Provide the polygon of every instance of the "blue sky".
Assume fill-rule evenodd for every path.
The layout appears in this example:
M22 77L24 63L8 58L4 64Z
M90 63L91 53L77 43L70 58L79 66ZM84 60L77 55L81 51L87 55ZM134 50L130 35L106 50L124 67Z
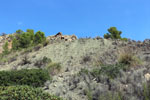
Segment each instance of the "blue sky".
M57 32L61 32L64 34L75 34L79 37L94 37L98 35L102 37L104 35L103 34L107 33L107 29L112 26L116 27L123 32L121 37L127 37L136 40L143 40L150 37L150 0L1 0L0 3L0 32L11 33L15 32L17 29L21 29L25 31L27 29L33 29L36 31L40 30L44 32L47 36L50 35L56 34Z

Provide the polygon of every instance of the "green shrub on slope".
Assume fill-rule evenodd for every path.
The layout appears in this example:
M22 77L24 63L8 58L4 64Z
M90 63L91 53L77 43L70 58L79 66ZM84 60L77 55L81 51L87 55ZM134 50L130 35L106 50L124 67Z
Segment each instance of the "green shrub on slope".
M99 69L95 69L91 72L94 77L100 77L101 75L105 75L109 77L110 79L114 79L115 78L120 74L120 70L124 70L127 69L127 66L123 65L125 64L117 63L119 64L109 65L101 65L103 66Z
M25 69L21 69L23 70L15 71L16 70L10 71L1 71L0 74L0 86L4 86L17 85L27 85L35 87L39 87L43 86L46 81L50 79L48 72L48 71L41 69L29 69L31 70Z
M10 86L4 87L6 86L1 86L0 89L0 100L62 100L61 98L54 96L51 95L47 93L43 93L45 92L41 90L42 89L36 88L35 88L27 86Z

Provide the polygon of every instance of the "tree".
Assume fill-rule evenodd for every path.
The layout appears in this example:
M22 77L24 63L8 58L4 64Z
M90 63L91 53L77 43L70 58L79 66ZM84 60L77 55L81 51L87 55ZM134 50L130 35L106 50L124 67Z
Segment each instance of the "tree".
M31 37L29 32L23 32L23 33L16 35L16 36L13 40L12 44L13 48L12 46L13 50L18 50L20 48L26 48L32 45L30 44L32 43L31 40L32 42Z
M15 38L13 38L12 45L12 49L14 50L18 50L20 47L19 40L18 40Z
M5 55L9 53L8 44L8 42L6 42L3 46L3 54Z
M34 40L35 45L36 44L43 43L46 39L44 32L39 31L37 32L36 32Z
M20 29L19 29L15 32L18 34L22 34L24 32Z
M27 29L26 32L24 32L21 30L17 30L16 33L19 33L14 36L16 37L13 37L12 48L13 50L17 50L21 48L27 48L34 45L38 45L37 44L45 42L46 38L44 32L38 31L34 36L34 30L30 29Z
M107 38L117 39L121 39L121 34L122 32L117 30L117 28L115 27L110 27L108 30L109 33L104 34L104 38L109 39Z
M34 30L32 29L27 29L26 31L30 37L31 40L34 40Z
M19 42L20 44L21 49L22 48L26 48L30 46L31 42L31 38L28 32L25 32L21 34Z

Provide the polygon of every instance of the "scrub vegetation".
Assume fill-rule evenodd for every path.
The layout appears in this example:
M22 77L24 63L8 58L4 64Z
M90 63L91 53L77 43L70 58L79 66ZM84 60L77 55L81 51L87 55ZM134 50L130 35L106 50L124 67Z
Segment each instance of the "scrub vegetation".
M17 30L14 34L8 35L3 33L0 43L2 43L2 51L0 55L0 100L62 100L62 99L67 100L149 100L150 96L150 55L149 50L150 52L150 40L147 39L142 42L140 41L136 41L121 37L123 31L119 31L116 27L111 27L108 29L108 33L104 34L104 38L98 36L94 38L84 38L76 39L75 35L70 36L68 35L64 35L60 32L55 35L46 37L44 32L40 31L35 32L31 29L27 29L26 32L21 30Z

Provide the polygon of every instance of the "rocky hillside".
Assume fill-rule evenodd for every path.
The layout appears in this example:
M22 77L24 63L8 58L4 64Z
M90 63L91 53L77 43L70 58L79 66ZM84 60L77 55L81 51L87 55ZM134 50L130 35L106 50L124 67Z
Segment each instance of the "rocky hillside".
M47 81L43 89L47 92L61 97L68 100L112 100L108 98L114 98L119 97L123 100L145 100L144 94L144 90L143 85L149 82L150 78L150 40L146 40L143 42L138 42L130 40L126 41L119 40L105 39L99 37L91 39L92 38L82 38L78 39L74 36L67 37L60 34L56 35L48 38L48 44L44 46L39 45L35 47L30 48L15 52L13 52L1 59L0 64L0 70L17 70L25 68L31 69L32 68L42 68L46 67L42 65L38 66L38 62L44 57L50 58L53 62L60 63L61 67L61 71L52 75L53 77L52 81ZM118 68L122 68L117 65L119 61L120 56L124 54L129 54L129 53L133 54L138 59L140 63L134 63L130 65L130 68L123 70L125 69L115 70ZM102 73L102 75L98 74L93 73L93 69L101 70L105 66L111 69L107 71L107 68ZM116 69L111 70L114 66ZM114 75L116 77L108 77ZM120 100L119 98L114 100ZM133 59L129 60L129 62Z

